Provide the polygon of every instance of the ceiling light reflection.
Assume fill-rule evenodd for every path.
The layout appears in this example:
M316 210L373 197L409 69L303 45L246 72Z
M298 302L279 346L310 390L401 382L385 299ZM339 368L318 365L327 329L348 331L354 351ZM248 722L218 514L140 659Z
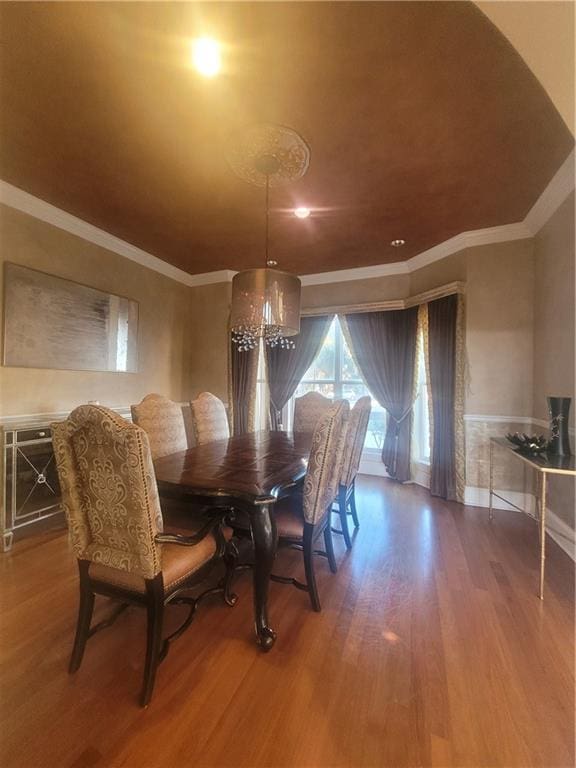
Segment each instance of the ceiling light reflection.
M199 73L206 77L213 77L219 72L221 64L220 53L220 46L218 42L211 38L206 37L195 39L192 44L192 61L194 66Z
M305 207L298 207L294 210L294 214L297 218L304 219L309 217L311 212L309 208Z

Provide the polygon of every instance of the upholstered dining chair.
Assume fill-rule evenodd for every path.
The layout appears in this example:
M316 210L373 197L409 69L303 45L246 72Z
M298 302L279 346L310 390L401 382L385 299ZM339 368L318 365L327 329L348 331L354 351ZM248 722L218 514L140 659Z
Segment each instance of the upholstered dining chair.
M293 431L298 432L313 433L317 424L320 419L330 408L334 401L324 396L317 392L312 391L307 393L299 398L295 398L294 407Z
M132 421L143 429L147 434L153 461L168 454L188 449L188 444L182 407L177 403L161 395L155 393L146 395L139 404L131 406Z
M225 407L222 401L214 395L208 392L202 392L195 400L191 401L192 420L197 444L203 444L219 440L226 439L230 437L229 425Z
M167 654L170 644L190 625L199 601L208 594L222 592L226 601L232 605L236 600L228 591L229 579L195 598L183 595L183 591L204 578L213 565L226 551L220 520L213 519L194 535L184 536L178 533L163 533L163 524L148 438L144 430L102 406L80 406L63 422L52 425L55 456L62 493L62 501L78 563L80 580L80 600L76 634L69 667L70 673L76 672L81 664L88 638L100 629L109 626L128 604L143 605L147 611L147 644L141 702L145 707L151 699L158 665ZM189 605L189 614L179 628L162 641L164 608L170 603ZM120 602L110 618L91 628L95 595L104 595Z
M348 527L347 519L349 514L353 516L354 527L359 527L355 498L355 479L358 472L363 448L366 436L371 410L371 399L368 395L359 399L351 410L348 425L343 453L338 492L338 512L340 520L340 528L332 531L343 535L347 549L351 549L352 544Z
M314 559L315 554L327 557L331 571L335 573L337 569L333 547L331 525L331 508L336 496L340 474L343 446L349 411L348 401L334 401L317 423L313 434L307 470L301 494L295 494L276 503L274 512L278 534L278 542L281 547L289 546L302 548L305 572L306 584L296 579L277 575L270 577L275 581L291 584L308 593L313 610L320 611L321 607L315 576ZM314 545L322 534L324 538L325 551L314 550Z

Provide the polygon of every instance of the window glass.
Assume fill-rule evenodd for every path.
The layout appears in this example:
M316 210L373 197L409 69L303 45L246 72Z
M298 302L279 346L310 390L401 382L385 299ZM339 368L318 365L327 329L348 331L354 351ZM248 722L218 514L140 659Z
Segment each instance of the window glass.
M414 460L424 463L430 463L430 440L428 386L424 353L423 337L421 333L419 341L419 352L417 362L417 396L414 404L413 415L412 456Z
M331 399L348 399L352 408L359 398L370 394L355 364L345 341L338 319L334 318L324 343L316 359L304 376L295 393L295 397L299 397L308 392L315 391ZM381 450L385 434L387 418L386 412L372 396L372 409L364 449ZM293 412L293 398L285 409L284 423L291 424Z
M350 380L362 381L361 375L354 361L344 337L342 333L342 379L345 381L352 381Z
M301 381L301 382L296 391L295 396L300 397L308 392L314 391L319 393L328 398L333 399L335 398L335 386L333 381L329 382L309 382Z

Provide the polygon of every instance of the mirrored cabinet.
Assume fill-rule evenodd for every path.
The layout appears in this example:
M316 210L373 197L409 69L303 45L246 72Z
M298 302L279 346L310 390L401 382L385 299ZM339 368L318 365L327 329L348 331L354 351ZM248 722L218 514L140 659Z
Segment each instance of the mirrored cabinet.
M3 548L6 552L11 548L15 532L56 515L62 515L60 489L52 445L51 430L48 425L32 426L23 425L22 428L4 427L2 431L3 443L3 456L1 521L2 525Z

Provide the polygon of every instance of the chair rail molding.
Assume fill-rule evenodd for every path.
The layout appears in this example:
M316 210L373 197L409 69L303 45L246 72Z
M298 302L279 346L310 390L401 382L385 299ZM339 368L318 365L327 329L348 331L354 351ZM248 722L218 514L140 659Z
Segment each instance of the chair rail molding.
M394 275L407 274L444 258L466 248L529 238L535 236L575 187L574 169L575 154L573 149L528 213L523 221L461 233L405 261L388 263L321 273L301 275L303 286L349 281ZM5 181L0 180L0 203L11 207L125 257L143 266L191 287L231 281L236 273L233 269L196 274L191 274L67 212L52 205Z

